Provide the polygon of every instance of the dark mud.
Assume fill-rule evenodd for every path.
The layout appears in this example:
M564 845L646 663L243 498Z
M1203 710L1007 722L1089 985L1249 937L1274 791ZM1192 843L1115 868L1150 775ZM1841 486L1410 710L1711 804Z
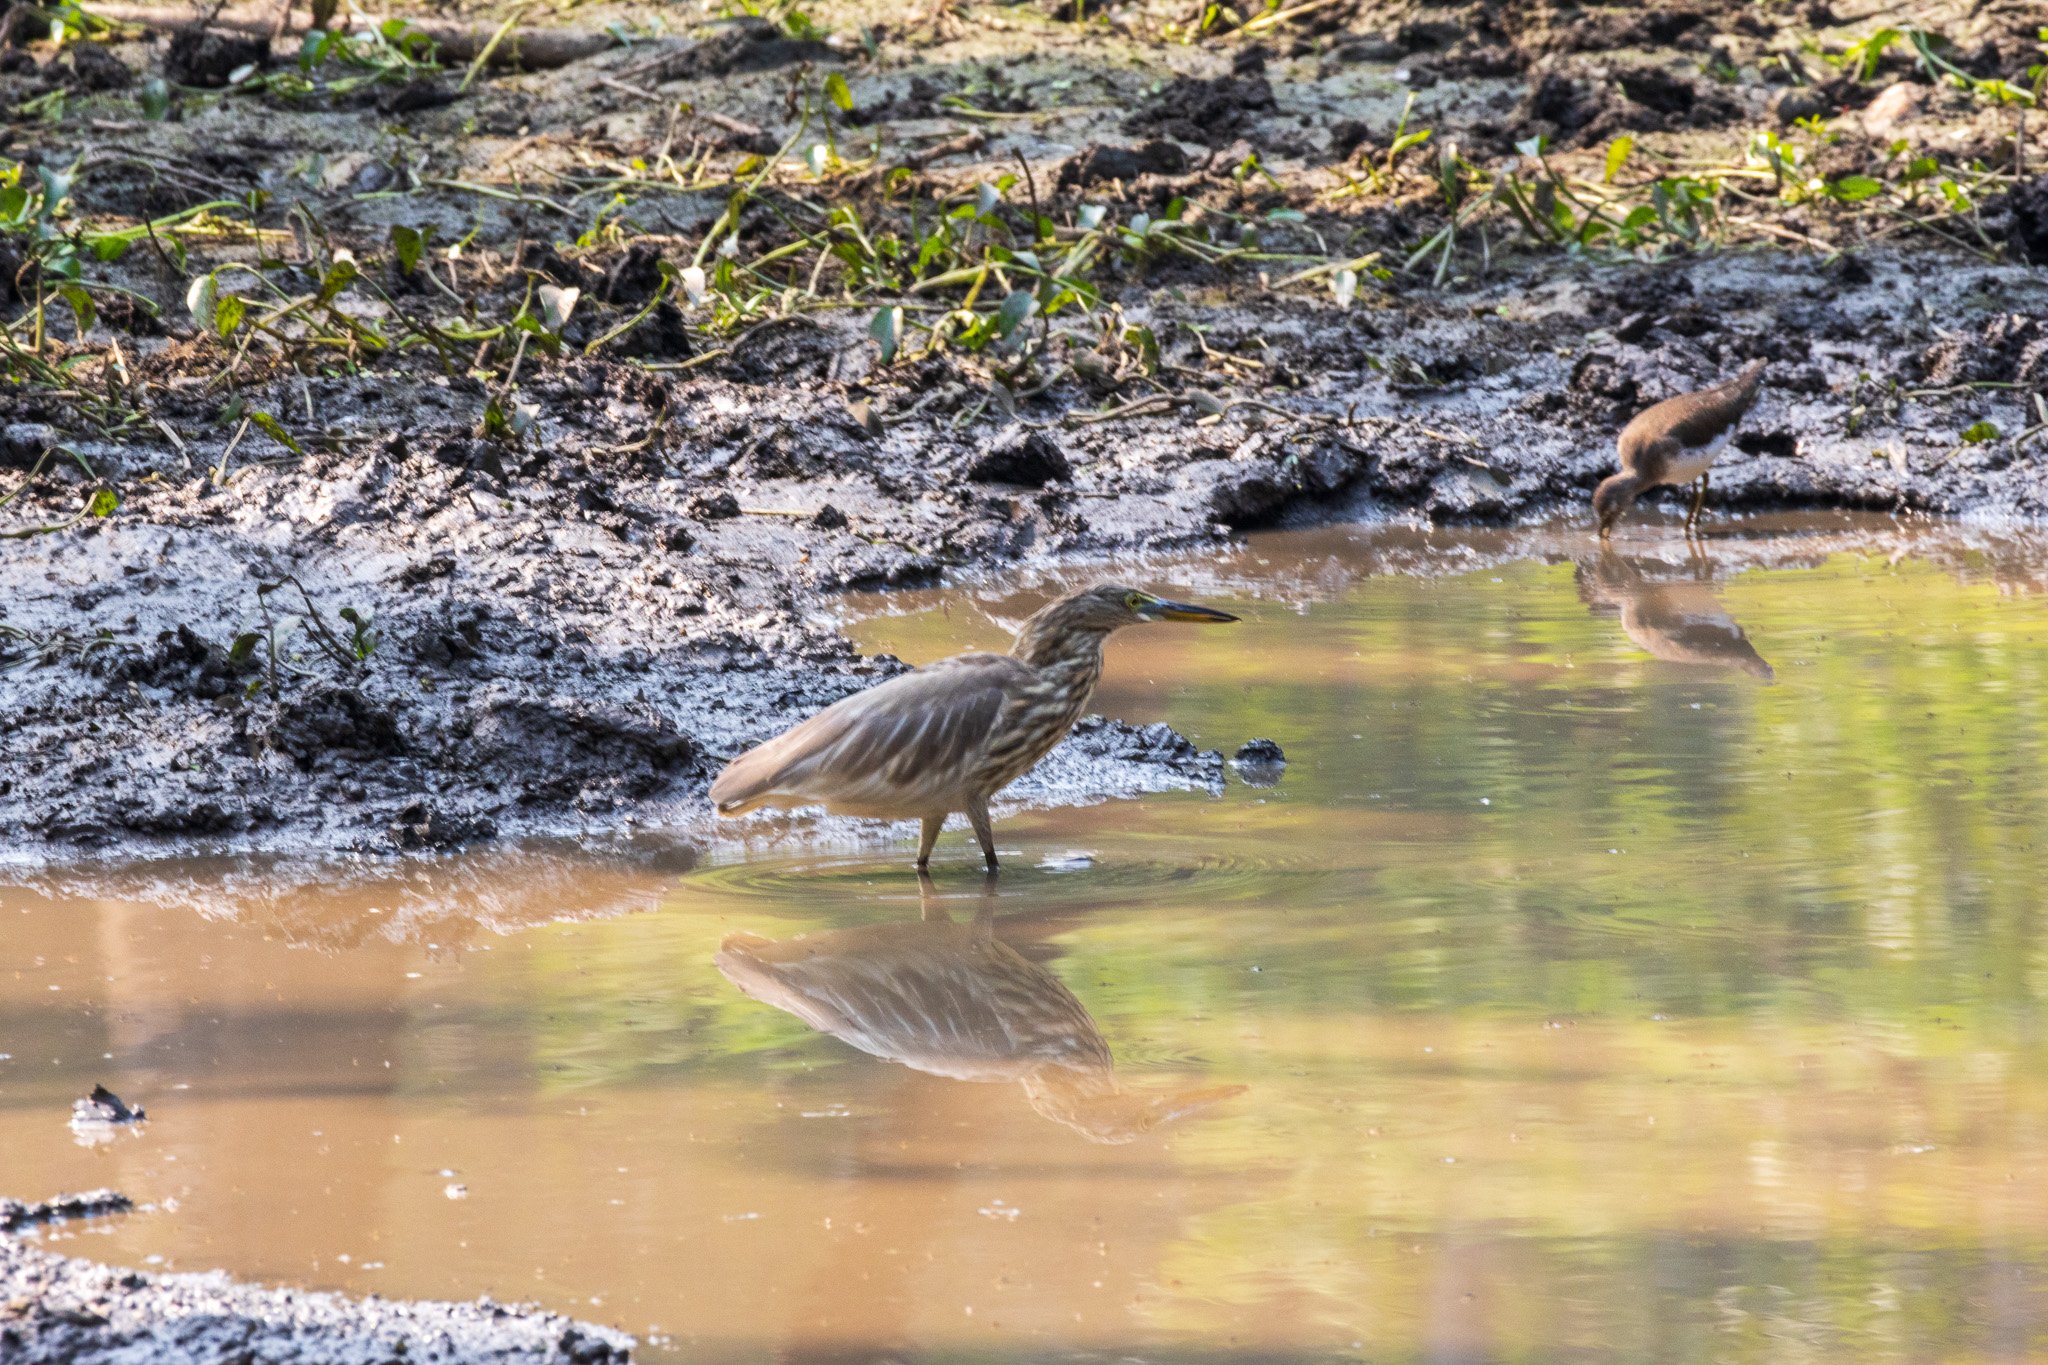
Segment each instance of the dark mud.
M262 1361L285 1365L384 1365L395 1360L464 1365L503 1362L507 1365L602 1365L630 1360L633 1339L609 1329L574 1321L527 1305L503 1306L485 1299L472 1303L397 1302L247 1286L220 1274L152 1274L112 1268L50 1254L10 1237L0 1236L0 1357L13 1365L101 1365L145 1361L153 1365L215 1365L235 1361Z
M1442 281L1395 269L1346 306L1182 255L1111 269L1099 282L1117 326L1049 333L1043 382L1024 384L991 351L880 364L864 304L726 325L664 283L726 206L725 180L628 197L593 230L586 166L693 151L735 165L794 131L799 78L840 69L857 106L843 124L901 147L919 197L943 202L1023 163L1044 212L1163 213L1177 200L1259 217L1272 246L1401 256L1434 225L1429 194L1335 199L1329 187L1383 160L1409 94L1438 137L1495 157L1542 133L1566 155L1627 131L1684 156L1805 110L1834 118L1828 174L1892 165L1892 151L2009 138L2010 125L1888 51L1867 82L1773 61L1833 18L1711 3L1646 11L1548 6L1341 7L1255 44L1158 47L1145 8L1119 8L1087 35L1008 19L942 42L884 23L878 59L752 21L460 90L451 75L301 99L204 93L259 56L218 33L76 51L0 72L12 100L65 91L67 116L10 128L11 155L79 170L75 212L127 222L262 187L260 243L191 242L188 266L145 246L93 268L120 289L83 335L52 308L53 353L91 358L138 414L114 427L32 383L0 391L6 530L66 521L102 486L120 498L113 516L0 545L9 593L0 597L0 839L17 862L219 852L434 852L516 837L704 837L703 788L724 760L800 715L902 667L856 656L835 628L830 595L1043 561L1217 544L1246 529L1331 517L1515 523L1581 505L1631 411L1766 357L1767 393L1715 478L1717 512L1805 505L2036 519L2048 514L2039 406L2048 390L2048 179L2018 180L1979 215L2003 261L1889 227L1835 255L1786 244L1603 262L1489 242ZM511 314L538 285L581 291L557 356L537 344L487 372L419 345L345 364L243 355L201 330L186 306L191 271L280 252L293 287L312 290L345 245L388 302L363 305L385 319L460 301L477 323ZM1221 759L1107 722L1085 727L1023 796L1056 802L1221 780ZM2023 15L1987 7L1956 57L1997 73L2026 56ZM821 188L883 221L906 208L865 171ZM127 74L180 85L166 121L139 118ZM1824 205L1782 215L1794 238L1851 231ZM435 234L425 264L407 269L387 248L393 227ZM757 206L739 224L748 254L776 243L777 215ZM9 316L24 315L37 275L10 269Z

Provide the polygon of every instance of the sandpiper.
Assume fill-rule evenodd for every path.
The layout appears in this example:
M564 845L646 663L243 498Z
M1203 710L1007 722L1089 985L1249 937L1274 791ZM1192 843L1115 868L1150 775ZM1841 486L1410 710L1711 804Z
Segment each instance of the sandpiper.
M1758 652L1739 623L1721 605L1711 578L1711 565L1703 559L1696 562L1702 578L1691 580L1654 580L1646 574L1642 563L1622 558L1604 545L1597 560L1578 564L1575 573L1581 597L1596 614L1615 612L1628 639L1654 657L1672 663L1736 670L1769 683L1774 677L1773 667Z
M1659 485L1682 486L1696 481L1696 491L1685 525L1688 536L1694 531L1709 487L1709 469L1717 454L1732 440L1739 423L1758 395L1766 362L1757 359L1736 376L1715 387L1666 399L1638 414L1622 431L1617 443L1622 471L1605 479L1594 492L1593 506L1602 539L1610 536L1613 525L1644 490Z

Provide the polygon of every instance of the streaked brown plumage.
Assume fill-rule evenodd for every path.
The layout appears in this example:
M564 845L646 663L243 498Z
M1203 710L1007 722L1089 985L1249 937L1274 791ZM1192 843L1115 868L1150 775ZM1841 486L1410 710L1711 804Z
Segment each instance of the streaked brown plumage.
M1759 654L1741 626L1721 606L1711 581L1651 581L1638 565L1605 550L1597 561L1579 566L1576 574L1582 598L1596 611L1614 610L1628 638L1654 657L1671 662L1737 670L1768 682L1774 680L1774 669Z
M1134 589L1104 583L1057 599L1025 621L1009 654L971 653L939 661L848 697L731 762L715 780L709 796L720 815L735 815L766 805L824 805L837 813L883 819L919 818L924 823L917 867L924 869L947 814L964 810L973 822L989 870L997 866L987 801L1049 752L1078 720L1102 673L1102 641L1117 628L1146 621L1229 622L1238 619L1225 613L1162 599Z
M1111 1053L1089 1013L1056 976L995 938L992 900L970 924L955 923L929 907L924 922L863 926L775 941L742 932L727 936L714 962L740 991L876 1057L955 1080L1019 1083L1034 1111L1099 1143L1125 1143L1157 1126L1243 1092L1241 1085L1158 1091L1127 1089L1116 1074Z
M1617 441L1621 470L1598 485L1592 500L1602 539L1610 534L1614 524L1644 490L1663 484L1681 485L1698 481L1695 496L1685 524L1688 533L1696 526L1709 486L1709 470L1715 457L1732 439L1740 421L1758 397L1766 362L1758 359L1733 378L1707 390L1675 396L1649 407L1627 424Z

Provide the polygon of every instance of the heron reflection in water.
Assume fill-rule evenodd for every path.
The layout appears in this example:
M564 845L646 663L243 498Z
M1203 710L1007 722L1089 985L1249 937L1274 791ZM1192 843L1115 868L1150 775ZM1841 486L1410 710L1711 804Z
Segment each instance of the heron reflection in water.
M1578 562L1574 573L1580 595L1595 614L1617 611L1623 631L1632 642L1656 658L1676 663L1737 670L1768 682L1774 678L1774 669L1758 653L1740 626L1721 606L1711 578L1711 562L1700 556L1692 559L1694 578L1653 580L1646 574L1643 562L1631 561L1607 549L1595 560Z
M1112 1054L1086 1009L1056 976L995 937L995 898L986 894L971 923L953 922L927 887L920 921L855 927L775 941L744 932L728 935L715 958L716 967L743 992L871 1055L935 1075L969 1081L1017 1083L1035 1112L1098 1143L1119 1144L1245 1091L1241 1085L1172 1089L1129 1089L1115 1072Z

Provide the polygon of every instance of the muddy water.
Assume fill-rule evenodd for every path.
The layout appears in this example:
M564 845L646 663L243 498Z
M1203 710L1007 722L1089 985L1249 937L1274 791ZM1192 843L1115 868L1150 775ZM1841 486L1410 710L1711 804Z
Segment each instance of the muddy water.
M45 1237L57 1250L394 1295L525 1297L649 1334L651 1359L2007 1360L2048 1350L2048 972L2039 889L2048 870L2048 601L2024 539L1834 523L1724 536L1701 561L1648 530L1602 561L1576 532L1290 535L1146 575L1246 614L1234 630L1134 632L1113 644L1104 709L1172 722L1208 745L1276 738L1292 761L1279 785L1004 818L1001 885L984 892L962 833L948 833L935 894L920 896L901 847L803 847L767 834L683 872L515 855L301 889L199 867L59 896L46 883L0 896L0 1192L26 1196L111 1183L158 1208ZM892 600L856 632L914 660L994 639L1032 596L1011 586ZM147 1128L83 1146L63 1124L70 1099L102 1079L152 1112Z

